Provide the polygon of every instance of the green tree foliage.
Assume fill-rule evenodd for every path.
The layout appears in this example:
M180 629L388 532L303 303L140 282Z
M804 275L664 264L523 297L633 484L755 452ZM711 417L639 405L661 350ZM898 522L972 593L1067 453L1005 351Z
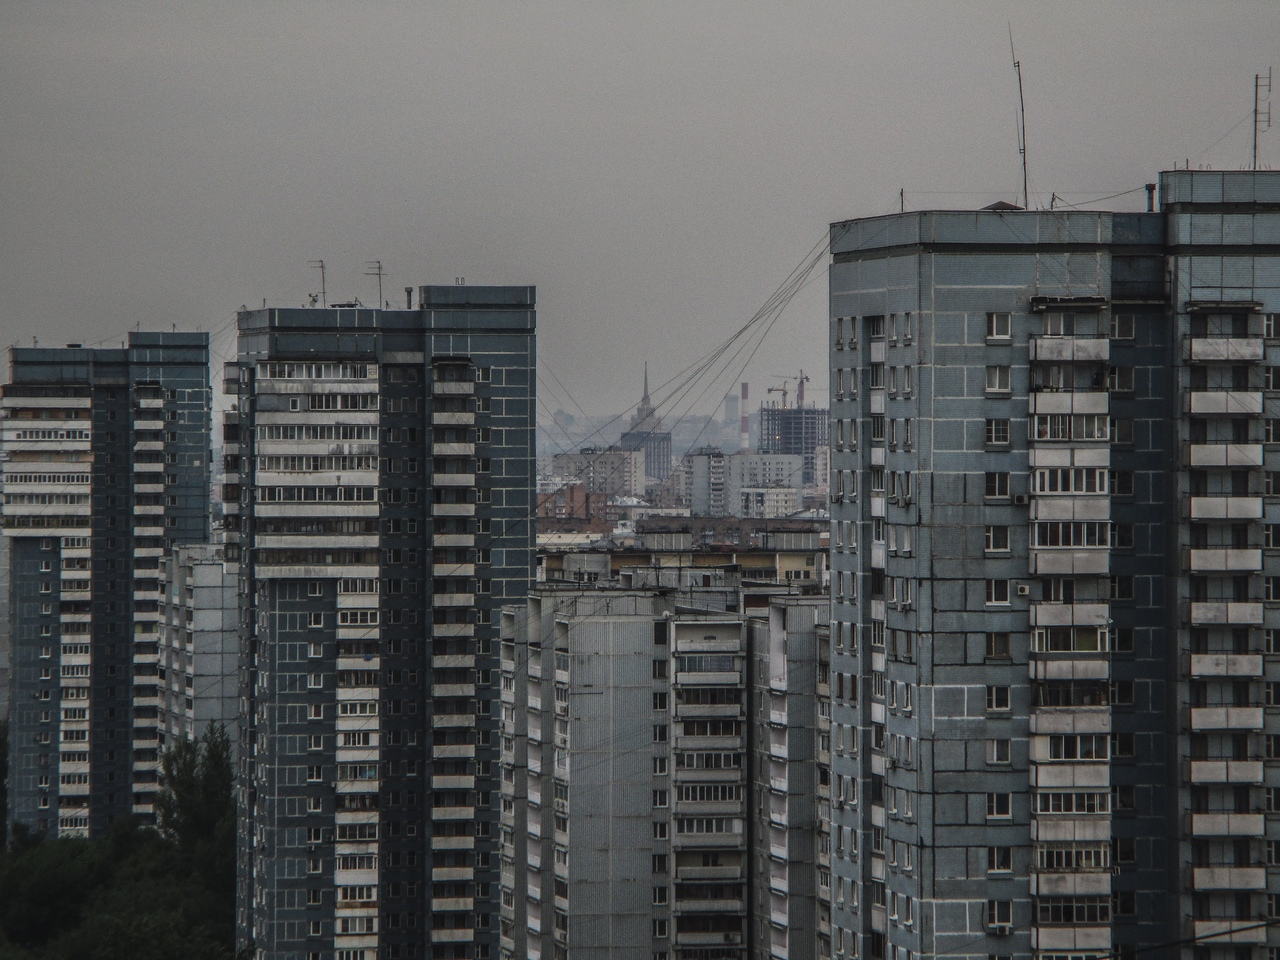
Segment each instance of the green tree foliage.
M0 960L231 960L234 956L234 856L235 820L230 749L225 729L213 726L197 743L186 741L174 745L163 757L164 789L157 801L159 830L122 822L102 839L38 839L16 825L8 848L0 857Z

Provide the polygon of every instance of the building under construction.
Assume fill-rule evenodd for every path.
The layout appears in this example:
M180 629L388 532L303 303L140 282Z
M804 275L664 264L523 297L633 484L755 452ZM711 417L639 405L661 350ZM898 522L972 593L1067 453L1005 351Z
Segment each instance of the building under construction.
M803 457L802 483L807 486L817 482L815 467L815 450L828 444L828 410L804 405L799 401L794 408L772 402L762 404L760 411L759 434L759 453L797 454Z

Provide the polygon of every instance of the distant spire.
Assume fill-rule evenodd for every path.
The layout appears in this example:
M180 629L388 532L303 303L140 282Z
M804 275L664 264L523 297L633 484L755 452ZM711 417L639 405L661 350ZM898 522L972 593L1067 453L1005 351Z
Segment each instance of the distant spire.
M656 411L650 399L647 365L647 360L644 366L643 396L631 420L631 430L645 430L652 431L660 428L660 422L656 418Z

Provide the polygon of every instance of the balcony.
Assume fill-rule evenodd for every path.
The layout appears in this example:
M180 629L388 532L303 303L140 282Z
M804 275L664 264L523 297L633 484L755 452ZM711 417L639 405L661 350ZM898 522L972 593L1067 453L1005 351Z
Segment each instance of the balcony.
M1263 396L1261 391L1198 391L1189 393L1188 412L1198 416L1238 416L1261 415L1263 407Z
M1266 887L1266 870L1261 867L1216 866L1218 867L1198 867L1194 869L1194 886L1197 891L1218 890L1243 891L1263 891Z
M1259 707L1238 707L1217 706L1191 708L1191 727L1193 731L1232 730L1240 731L1247 730L1261 730L1263 726L1263 709Z
M1110 954L1111 946L1111 927L1098 925L1091 926L1081 925L1072 926L1040 926L1032 929L1032 947L1040 951L1075 952L1086 950L1097 953Z
M1191 657L1190 673L1192 677L1257 677L1262 675L1263 664L1261 655L1239 654L1196 654Z
M1029 572L1038 575L1107 575L1110 571L1110 547L1074 548L1033 548L1029 551Z
M1263 517L1263 502L1261 497L1192 497L1190 501L1190 520L1255 520Z
M1263 781L1263 765L1261 761L1251 760L1192 760L1191 765L1191 782L1197 784L1245 784L1260 785Z
M1263 621L1263 604L1259 602L1221 601L1201 601L1190 603L1190 620L1192 625L1260 625Z
M1195 467L1261 467L1263 460L1263 446L1259 444L1192 444L1190 448L1190 466Z
M1075 391L1063 391L1041 390L1030 393L1028 410L1029 414L1052 415L1081 415L1106 414L1109 410L1110 395L1105 390Z
M1200 362L1226 362L1235 363L1262 360L1264 355L1264 341L1260 338L1216 338L1195 337L1184 340L1184 359Z
M1033 337L1029 341L1029 357L1031 361L1052 362L1109 362L1110 340L1105 338Z
M1192 815L1191 833L1193 837L1262 837L1265 833L1265 816L1259 813L1198 813Z
M1103 626L1110 620L1109 605L1105 603L1079 603L1073 604L1051 603L1032 603L1030 607L1030 626Z
M1267 940L1267 923L1252 919L1212 919L1208 920L1195 920L1194 925L1194 935L1197 941L1212 944L1265 944Z
M1189 552L1189 567L1192 572L1216 573L1232 571L1252 572L1262 570L1262 550L1255 548L1236 549L1226 548L1192 548Z

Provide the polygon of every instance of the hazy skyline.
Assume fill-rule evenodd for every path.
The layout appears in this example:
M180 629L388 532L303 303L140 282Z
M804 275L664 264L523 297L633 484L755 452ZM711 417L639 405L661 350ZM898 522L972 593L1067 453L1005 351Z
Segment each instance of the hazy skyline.
M763 4L753 2L616 4L518 3L31 3L9 0L0 37L0 298L0 343L113 341L130 328L223 330L215 351L229 349L228 322L239 304L299 305L320 283L308 260L327 261L329 300L378 299L364 262L384 262L384 299L403 304L403 287L435 282L537 284L540 360L573 394L540 377L543 409L614 413L639 399L642 360L655 388L740 327L823 235L829 221L897 211L902 188L907 209L978 206L1022 192L1016 137L1017 88L1009 50L1010 22L1025 77L1031 205L1047 206L1052 192L1072 203L1134 190L1104 205L1141 210L1143 184L1177 163L1235 169L1249 162L1253 74L1268 71L1280 36L1280 13L1273 2ZM825 399L826 279L822 269L790 305L748 372L753 408L778 375L810 374L809 397ZM1260 166L1280 164L1280 130L1261 135ZM710 413L736 379L729 375L696 412Z

